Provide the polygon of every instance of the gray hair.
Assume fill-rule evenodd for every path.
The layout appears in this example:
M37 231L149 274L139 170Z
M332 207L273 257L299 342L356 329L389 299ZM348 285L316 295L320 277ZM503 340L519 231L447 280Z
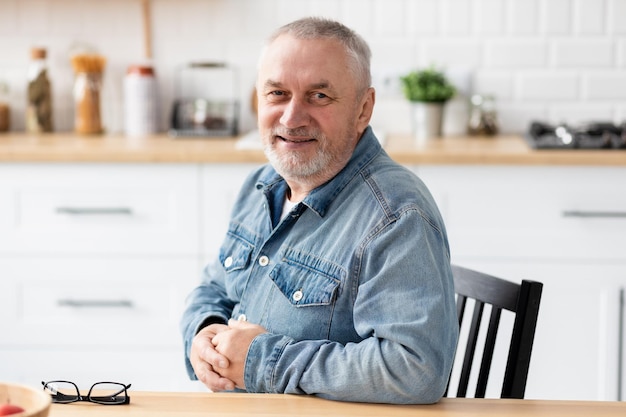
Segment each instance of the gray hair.
M317 17L306 17L292 22L285 25L276 30L269 38L266 45L270 44L279 37L284 34L288 34L298 39L314 39L327 38L337 40L345 47L346 51L352 62L351 65L357 82L358 90L363 94L371 85L371 74L370 69L371 51L365 40L357 33L343 24L333 20Z

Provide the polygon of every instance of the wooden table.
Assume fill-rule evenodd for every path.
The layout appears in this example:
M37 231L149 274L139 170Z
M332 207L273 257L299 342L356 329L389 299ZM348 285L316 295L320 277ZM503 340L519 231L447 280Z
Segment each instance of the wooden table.
M583 417L626 416L626 402L596 402L529 400L471 399L446 398L434 405L398 405L347 403L325 400L313 397L275 394L190 393L154 392L130 392L131 405L107 406L88 403L52 404L49 417L113 417L117 416L136 417L185 417L198 416L241 417L245 416L286 417L340 417L344 416L375 417L425 416L436 417L479 417L497 416L514 417L518 416Z

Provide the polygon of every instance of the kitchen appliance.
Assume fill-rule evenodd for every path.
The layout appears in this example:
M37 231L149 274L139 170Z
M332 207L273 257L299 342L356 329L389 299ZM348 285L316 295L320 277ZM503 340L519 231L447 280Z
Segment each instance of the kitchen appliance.
M525 139L532 148L541 149L626 149L626 121L619 125L609 122L592 122L575 126L571 126L567 124L560 124L554 125L538 121L532 121L528 131L524 136Z
M194 98L192 99L179 99L175 101L172 112L170 136L174 137L187 136L205 137L218 136L236 136L238 131L238 104L233 101L213 101L201 98Z
M237 98L237 75L234 69L222 63L212 63L192 63L185 66L179 71L177 93L178 98L174 102L171 115L169 136L176 137L186 136L203 137L236 136L238 132L239 104Z

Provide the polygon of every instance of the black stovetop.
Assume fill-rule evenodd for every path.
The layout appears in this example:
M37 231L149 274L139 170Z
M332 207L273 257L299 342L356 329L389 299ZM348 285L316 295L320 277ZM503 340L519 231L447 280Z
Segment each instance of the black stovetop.
M531 123L528 131L524 137L531 147L538 149L622 149L626 150L626 121L620 125L608 122L594 122L576 126L572 126L565 124L552 125L547 123L535 121Z

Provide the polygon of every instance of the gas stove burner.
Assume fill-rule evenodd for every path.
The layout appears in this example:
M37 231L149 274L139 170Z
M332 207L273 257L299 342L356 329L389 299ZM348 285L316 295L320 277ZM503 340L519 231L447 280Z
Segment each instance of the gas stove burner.
M536 149L626 149L626 122L619 125L608 122L594 122L574 127L565 124L553 125L541 122L533 121L525 137L530 146Z

